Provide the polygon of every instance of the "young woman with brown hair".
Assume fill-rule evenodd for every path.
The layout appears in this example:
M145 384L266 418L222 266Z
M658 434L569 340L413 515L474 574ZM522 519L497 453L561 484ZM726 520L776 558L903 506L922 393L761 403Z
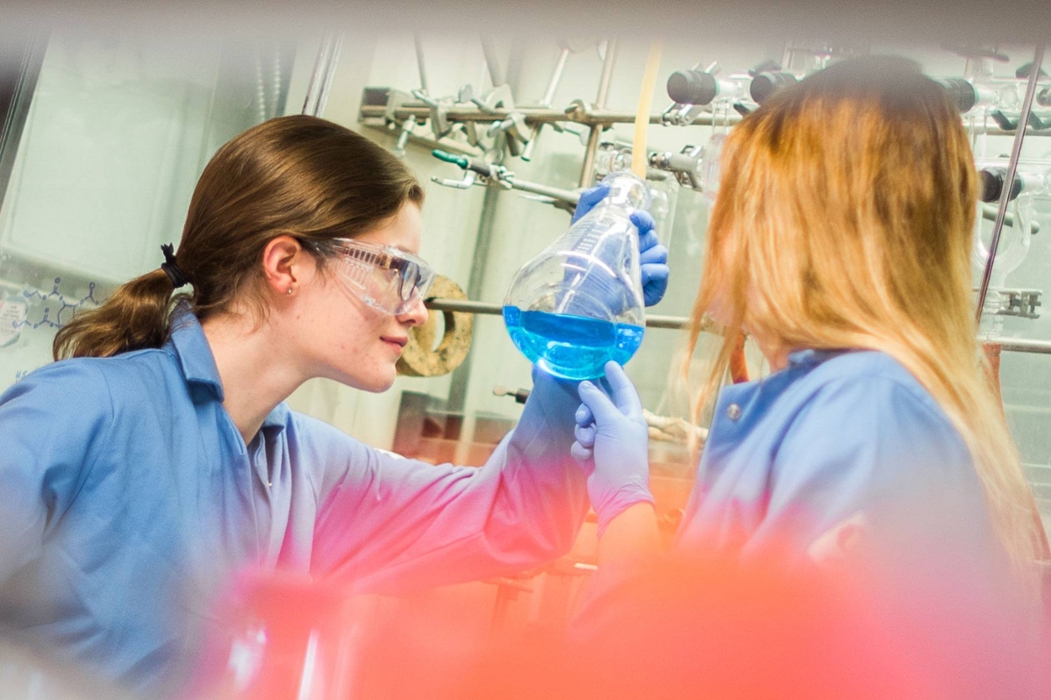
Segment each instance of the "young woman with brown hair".
M708 226L706 259L688 344L692 355L705 315L722 325L725 338L696 401L697 415L712 415L696 486L678 534L678 550L730 548L745 555L773 551L797 561L841 559L864 552L902 572L901 565L936 571L935 560L953 569L958 581L1010 573L1020 589L1034 595L1046 541L1004 417L986 379L976 339L971 257L976 207L976 172L967 134L944 90L904 59L867 58L837 64L772 97L731 132L722 155L722 177ZM620 499L623 513L611 520L604 545L608 556L642 551L657 539L654 517L637 485L646 471L645 428L635 392L618 367L607 368L615 402L584 382L575 450L604 490L636 494ZM735 341L741 331L753 338L774 372L762 380L721 388Z
M100 309L76 317L54 340L56 362L25 377L0 398L0 624L145 692L171 691L182 679L195 628L232 572L244 566L277 567L345 580L349 591L388 591L483 578L537 566L568 551L587 510L582 474L570 456L576 387L535 371L535 384L518 425L481 469L425 464L371 448L312 418L293 412L283 402L304 380L322 376L369 392L389 389L410 329L427 319L423 301L433 274L419 257L423 189L399 161L368 139L322 119L297 116L270 120L236 137L217 152L200 177L177 252L166 245L163 266L120 287ZM655 278L664 278L664 256L647 218L639 226ZM584 210L602 195L584 197ZM188 282L193 291L172 296Z

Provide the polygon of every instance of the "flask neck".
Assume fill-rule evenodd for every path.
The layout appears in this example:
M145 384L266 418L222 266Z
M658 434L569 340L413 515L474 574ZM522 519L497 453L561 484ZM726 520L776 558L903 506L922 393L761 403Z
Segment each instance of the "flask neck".
M603 181L609 189L609 194L601 201L599 205L612 206L618 206L629 211L642 210L648 210L651 202L651 198L648 187L642 179L629 172L616 172L606 177Z
M637 208L638 197L633 195L636 188L633 183L621 181L616 181L611 184L609 194L602 202L608 206L619 206L624 208L633 209Z

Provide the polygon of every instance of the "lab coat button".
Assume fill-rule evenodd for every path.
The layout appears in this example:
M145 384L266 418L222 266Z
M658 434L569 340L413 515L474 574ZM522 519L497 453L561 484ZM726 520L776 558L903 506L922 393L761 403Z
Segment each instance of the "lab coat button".
M740 417L742 412L740 406L737 404L730 404L727 410L727 415L731 421L737 421Z

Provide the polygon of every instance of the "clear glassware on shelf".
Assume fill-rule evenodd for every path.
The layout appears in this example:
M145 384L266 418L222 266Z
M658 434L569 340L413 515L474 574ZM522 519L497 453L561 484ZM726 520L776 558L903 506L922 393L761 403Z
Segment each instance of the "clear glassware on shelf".
M603 376L605 362L612 360L624 365L635 353L643 338L645 320L638 247L638 230L630 219L631 212L649 209L652 200L649 188L643 180L628 172L616 172L602 179L609 187L609 194L555 242L523 266L513 278L504 302L503 314L511 339L523 354L550 374L569 379L588 379Z

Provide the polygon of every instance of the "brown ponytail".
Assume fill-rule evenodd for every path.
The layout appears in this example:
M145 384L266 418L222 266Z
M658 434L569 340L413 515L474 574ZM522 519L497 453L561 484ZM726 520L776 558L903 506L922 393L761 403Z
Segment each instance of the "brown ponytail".
M59 330L53 342L53 353L56 360L68 357L106 357L133 350L161 347L167 340L173 288L172 282L163 271L157 270L134 279L118 288L99 309L79 313Z
M261 256L268 242L278 235L291 235L314 244L363 234L395 215L406 202L423 203L423 189L409 170L381 146L341 126L318 118L299 115L270 120L245 131L221 147L205 168L194 192L175 262L193 287L191 293L173 295L174 284L163 270L152 271L121 286L100 308L78 314L54 338L53 353L56 360L71 357L107 357L138 349L161 347L168 339L175 302L185 299L200 320L229 309L237 302L247 301L266 314L258 283L262 279ZM306 246L307 251L322 257L326 245Z

